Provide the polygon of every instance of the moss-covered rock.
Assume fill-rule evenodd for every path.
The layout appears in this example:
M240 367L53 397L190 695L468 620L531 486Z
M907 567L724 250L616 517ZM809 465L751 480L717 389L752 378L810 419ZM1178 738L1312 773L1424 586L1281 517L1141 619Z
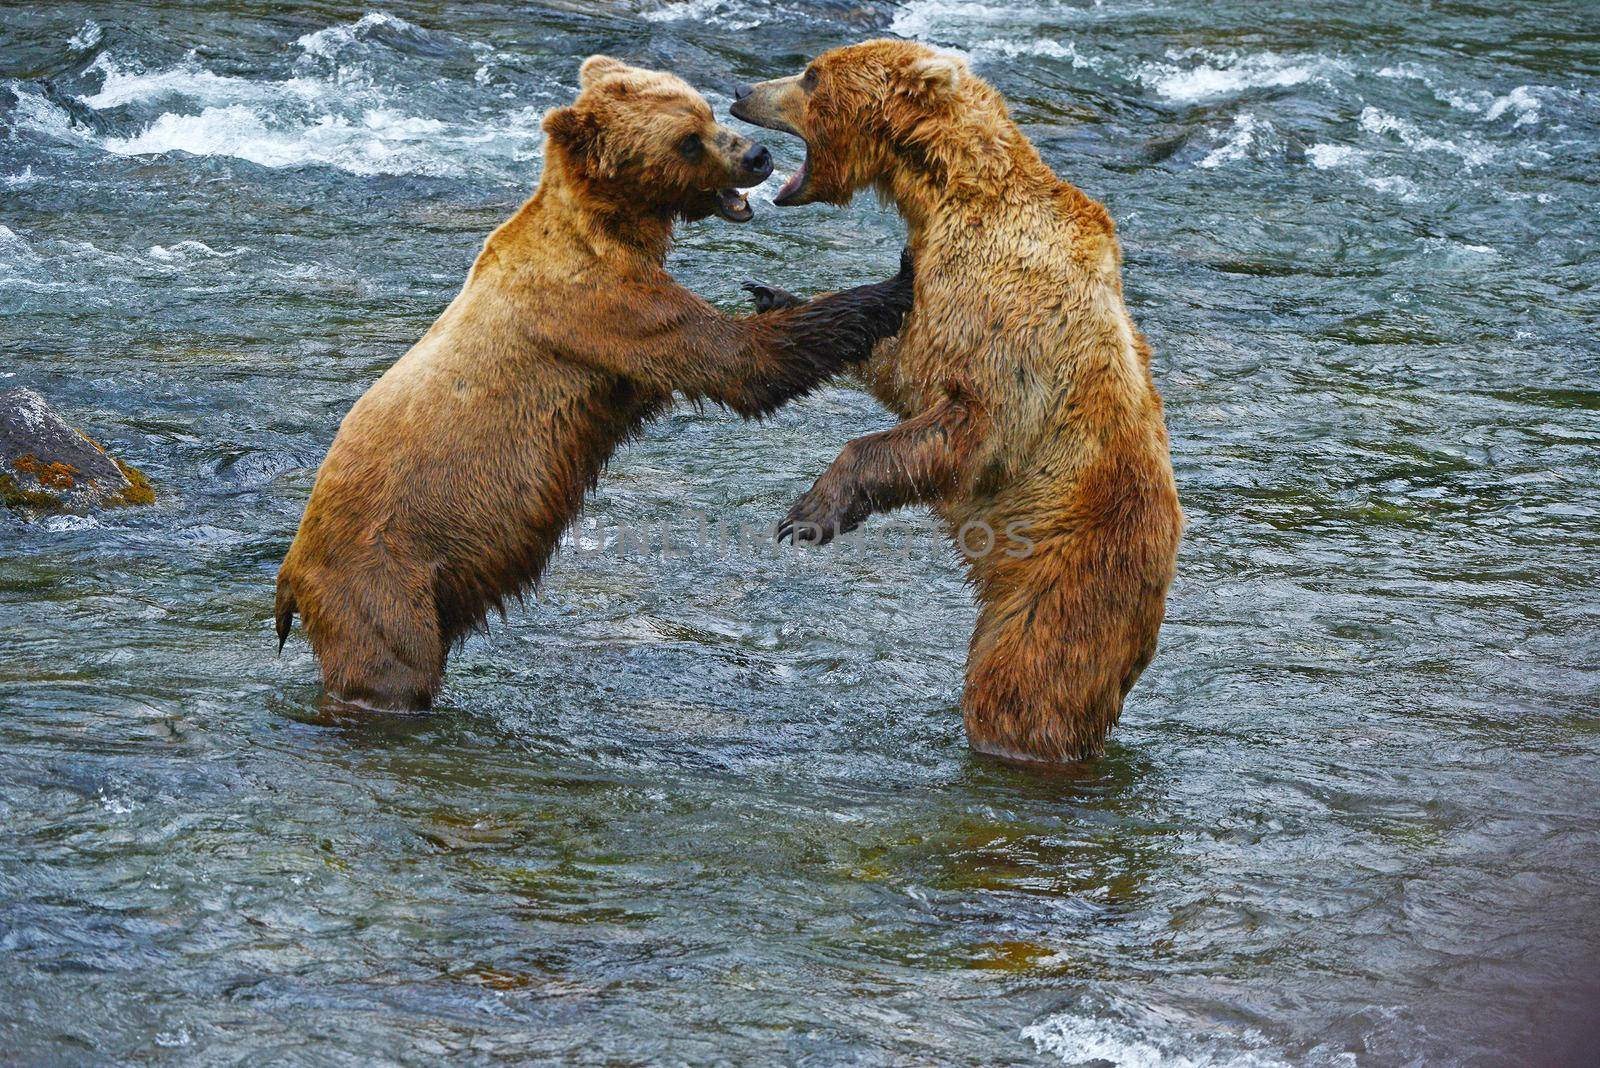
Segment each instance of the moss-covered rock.
M156 493L147 478L136 469L107 454L103 448L64 421L37 392L23 386L0 392L0 506L28 517L59 512L83 513L97 508L154 503Z
M24 510L47 513L61 510L61 499L59 495L48 491L26 489L9 473L0 472L0 503L9 509Z
M108 503L115 505L152 505L156 499L155 490L146 476L136 468L118 459L113 458L118 468L130 484L127 488L112 497Z

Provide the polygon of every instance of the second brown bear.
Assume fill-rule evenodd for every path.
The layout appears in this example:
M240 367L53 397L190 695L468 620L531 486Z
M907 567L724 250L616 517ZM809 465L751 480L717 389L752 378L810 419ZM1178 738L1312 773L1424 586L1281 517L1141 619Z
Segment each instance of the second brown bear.
M806 161L774 196L775 204L847 203L858 189L873 187L904 216L917 260L917 301L902 335L882 345L861 374L874 396L903 420L892 428L852 440L784 521L797 538L822 541L880 511L930 504L964 551L980 611L970 647L962 705L970 746L984 753L1025 761L1061 763L1098 756L1130 690L1154 655L1183 525L1160 398L1150 371L1150 351L1124 304L1116 227L1104 207L1053 173L1010 115L1000 94L957 59L908 41L877 40L827 51L797 74L741 89L733 115L804 139ZM1016 530L1026 536L1020 552L995 550Z

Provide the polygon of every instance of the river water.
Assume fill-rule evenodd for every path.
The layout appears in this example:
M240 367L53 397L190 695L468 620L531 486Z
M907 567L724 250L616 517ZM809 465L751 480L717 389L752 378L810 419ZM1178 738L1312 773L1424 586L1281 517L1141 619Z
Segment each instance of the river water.
M1587 0L1531 4L1104 0L441 4L106 3L0 7L0 387L28 383L156 482L157 507L0 527L0 1036L23 1060L356 1063L566 1059L586 1063L1361 1065L1524 1063L1571 1043L1594 999L1600 920L1597 345L1600 16ZM440 714L413 722L318 723L313 659L299 635L274 655L271 582L340 417L453 296L483 236L535 186L542 111L571 97L580 58L599 50L682 72L724 113L734 83L788 72L824 47L887 33L958 49L1003 90L1047 161L1110 207L1122 230L1130 304L1153 343L1189 525L1162 644L1102 762L1052 775L973 758L956 707L973 608L956 562L915 515L880 545L775 555L725 541L682 550L697 517L752 527L773 522L849 437L891 423L866 395L840 385L757 425L681 408L613 461L572 549L559 555L538 596L453 658ZM685 283L731 310L751 275L806 293L873 279L892 270L902 224L867 196L850 208L773 209L774 180L754 197L755 222L686 226L671 266ZM675 532L679 552L623 552L609 532L623 525ZM781 176L799 160L796 142L772 134Z

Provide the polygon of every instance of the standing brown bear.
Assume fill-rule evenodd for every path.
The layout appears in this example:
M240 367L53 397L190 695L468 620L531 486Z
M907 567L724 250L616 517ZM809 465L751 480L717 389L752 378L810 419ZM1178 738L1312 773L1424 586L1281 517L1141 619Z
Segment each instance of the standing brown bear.
M281 647L299 611L331 696L350 703L395 710L428 709L441 682L449 648L540 575L561 534L615 449L670 404L674 393L721 404L750 419L808 391L897 330L912 298L909 264L892 280L749 318L731 320L673 281L663 268L676 218L747 220L752 212L737 188L757 184L772 170L767 151L717 123L704 99L679 78L596 55L582 63L577 101L547 115L544 175L534 197L489 237L462 290L422 339L372 386L346 417L320 470L302 522L278 575L275 616Z
M806 161L774 197L777 204L845 203L868 185L895 202L907 222L917 269L915 306L899 339L885 343L863 369L868 387L903 423L852 441L779 527L803 540L825 541L874 512L930 503L969 552L999 540L969 562L981 614L970 644L963 710L970 745L985 753L1032 761L1068 761L1097 756L1129 690L1154 655L1182 525L1159 396L1149 373L1149 351L1124 305L1115 227L1104 207L1053 174L1010 117L1002 96L959 61L912 42L881 40L828 51L797 75L739 89L734 116L799 136L806 142Z

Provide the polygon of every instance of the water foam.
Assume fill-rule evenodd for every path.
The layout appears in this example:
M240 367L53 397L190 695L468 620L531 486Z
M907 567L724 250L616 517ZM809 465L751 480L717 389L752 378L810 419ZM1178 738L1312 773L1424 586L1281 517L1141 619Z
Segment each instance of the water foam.
M1549 87L1526 85L1518 86L1501 95L1483 89L1463 89L1440 85L1433 71L1414 63L1403 63L1378 70L1380 78L1419 80L1430 89L1436 99L1456 110L1480 116L1489 123L1514 114L1513 128L1536 124L1541 120L1541 93L1549 93Z
M1084 14L1080 7L1051 5L1018 8L961 0L914 0L898 8L888 28L892 34L954 50L956 43L971 50L975 58L1033 56L1067 60L1077 69L1089 69L1108 74L1109 57L1083 55L1072 41L1061 41L1040 24L1040 19L1079 18ZM1316 55L1288 57L1271 52L1251 54L1197 48L1168 51L1164 61L1142 63L1126 75L1170 100L1187 104L1255 89L1286 87L1315 81L1326 82L1331 74L1348 71L1348 64L1339 59ZM991 35L969 45L979 29Z
M993 56L1012 58L1028 56L1069 60L1073 67L1080 69L1098 69L1098 62L1080 54L1072 41L1064 43L1048 38L1039 37L1020 41L996 38L982 41L972 46L972 52L978 57Z
M1362 184L1379 192L1394 196L1405 202L1416 202L1424 199L1420 188L1411 180L1403 176L1393 175L1368 175L1361 178Z
M86 21L78 31L68 40L68 47L75 51L87 51L98 45L103 38L103 30L98 23L91 19Z
M1493 160L1497 153L1493 147L1464 136L1459 142L1426 134L1413 123L1372 106L1363 108L1358 122L1362 130L1379 135L1392 135L1407 147L1417 152L1443 152L1458 157L1469 170Z
M1220 1038L1181 1027L1155 1013L1140 1013L1151 1018L1136 1026L1108 1016L1090 1016L1065 1013L1032 1024L1022 1030L1022 1037L1032 1042L1039 1053L1057 1056L1066 1064L1103 1063L1120 1068L1287 1068L1287 1061L1265 1049L1265 1039L1254 1031L1242 1031L1229 1036L1237 1041L1231 1044Z
M90 279L103 279L108 275L120 281L141 275L181 273L195 264L209 260L230 259L249 251L241 248L219 251L197 239L183 239L169 246L153 245L145 253L132 252L125 254L100 248L91 241L48 238L33 243L0 224L0 284L42 291L74 287Z
M123 66L108 54L100 55L85 72L98 72L104 77L99 91L79 99L81 103L96 110L181 98L205 106L223 106L235 104L267 105L288 102L310 103L326 100L335 89L346 93L349 87L335 87L317 79L301 78L262 82L216 74L201 67L192 53L175 67L152 71Z
M1485 110L1485 119L1492 121L1509 112L1515 112L1516 119L1513 125L1518 127L1533 124L1539 121L1541 102L1531 86L1518 86L1504 96L1494 99Z
M937 43L937 39L945 34L954 32L963 37L958 28L969 27L974 23L981 23L987 26L1015 21L1019 8L953 0L913 0L898 8L888 28L889 33L900 37ZM1039 14L1035 8L1029 14Z
M1315 169L1324 170L1334 169L1347 166L1362 158L1362 154L1352 146L1328 143L1319 143L1309 146L1306 151L1307 157Z
M1369 153L1350 145L1331 143L1317 143L1307 147L1306 156L1313 168L1324 171L1339 170L1353 170L1362 185L1405 202L1415 202L1423 199L1421 190L1412 180L1403 176L1371 173L1361 169L1371 157Z
M1250 113L1246 112L1235 116L1224 143L1209 153L1198 164L1201 168L1212 169L1227 163L1247 158L1271 141L1276 135L1270 122L1258 119Z
M1430 86L1435 97L1457 110L1480 116L1487 122L1494 122L1509 114L1515 115L1513 128L1536 124L1540 119L1541 101L1533 87L1524 85L1514 88L1504 95L1498 96L1486 90L1455 90Z
M164 114L142 132L129 138L108 138L101 143L106 152L127 156L183 151L196 155L230 156L273 168L326 163L359 175L398 174L447 174L454 168L436 150L446 126L441 122L379 109L367 110L355 122L340 115L323 115L310 124L276 128L250 108L234 105L225 107L207 107L199 115Z
M151 259L164 264L181 264L200 259L228 259L243 254L245 250L236 248L225 252L214 249L202 241L190 239L178 242L170 246L154 245L145 253Z
M15 288L43 292L67 288L65 284L58 281L47 281L40 278L45 260L28 241L4 225L0 223L0 287Z
M974 60L1032 57L1066 60L1076 69L1101 70L1101 58L1082 55L1072 40L1064 40L1039 24L1039 18L1078 17L1083 13L1078 8L1047 3L1018 8L956 0L916 0L899 6L888 28L889 34L934 45L944 51ZM1005 35L987 36L974 42L976 32Z
M200 155L232 156L271 168L328 165L359 175L420 175L441 177L462 174L465 157L491 155L520 159L531 156L540 142L541 109L529 108L515 113L499 128L454 127L435 119L410 115L383 108L368 109L357 116L324 115L309 123L277 127L245 107L207 108L198 116L166 114L141 133L128 139L107 139L101 146L118 155L158 154L178 150Z
M1501 253L1492 246L1473 244L1449 238L1425 238L1420 243L1420 247L1425 251L1438 254L1447 259L1468 261L1501 258Z
M78 100L95 111L127 107L158 109L162 112L135 131L103 136L75 124L66 110L23 83L12 83L19 100L10 117L15 125L41 137L90 143L115 156L144 156L179 151L195 155L233 157L271 168L326 165L359 175L455 175L486 165L499 169L535 155L542 140L542 109L530 106L464 124L413 114L395 105L404 90L386 88L373 75L382 69L369 57L348 54L352 45L369 40L376 33L416 37L428 33L399 18L371 12L360 19L303 35L295 42L304 55L290 78L257 80L220 74L206 68L193 52L171 67L149 70L104 52L86 69L101 76L99 88ZM331 70L323 61L337 58Z
M398 34L420 37L426 36L427 31L403 19L384 12L368 12L352 24L341 24L305 34L297 39L296 44L308 55L334 60L347 48L365 41L377 30L388 30Z
M64 108L45 98L34 86L14 80L4 84L13 94L16 101L8 118L10 125L18 131L25 131L48 140L58 142L81 142L87 136L75 126L69 113Z
M28 242L4 224L0 224L0 270L20 268L31 268L40 265L41 259Z
M680 0L680 2L668 2L659 7L641 12L641 16L647 21L660 23L693 20L733 30L741 30L753 28L761 24L762 19L749 17L748 8L734 0Z
M1134 71L1135 77L1163 97L1181 103L1190 103L1239 93L1252 89L1288 87L1313 81L1326 82L1328 74L1345 69L1339 61L1320 56L1290 58L1271 52L1250 54L1216 53L1201 48L1182 52L1168 52L1168 62L1144 64ZM1186 65L1198 59L1198 64Z

